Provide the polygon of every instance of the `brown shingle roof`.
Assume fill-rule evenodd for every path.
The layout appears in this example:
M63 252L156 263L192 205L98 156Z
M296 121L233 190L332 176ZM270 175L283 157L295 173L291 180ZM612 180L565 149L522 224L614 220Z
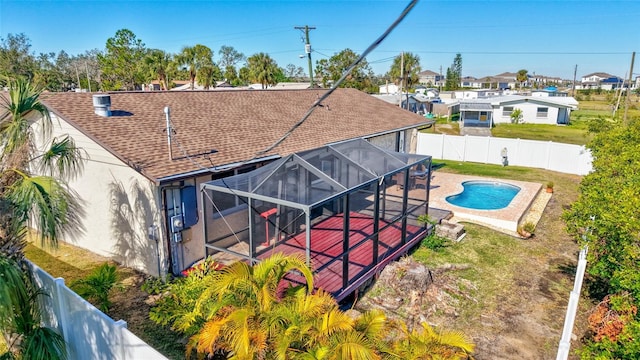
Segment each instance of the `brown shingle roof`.
M112 117L101 117L94 113L91 93L49 93L43 96L43 101L51 110L149 178L156 180L201 169L193 160L205 167L218 166L248 160L278 139L305 114L309 107L326 90L292 90L270 91L249 90L245 91L137 92L110 92ZM423 117L399 108L354 89L338 89L286 140L267 155L284 155L321 146L329 143L427 123ZM173 160L169 160L163 108L169 105L171 112L171 120L175 130L173 150ZM191 158L184 156L180 146ZM217 151L205 157L212 150Z

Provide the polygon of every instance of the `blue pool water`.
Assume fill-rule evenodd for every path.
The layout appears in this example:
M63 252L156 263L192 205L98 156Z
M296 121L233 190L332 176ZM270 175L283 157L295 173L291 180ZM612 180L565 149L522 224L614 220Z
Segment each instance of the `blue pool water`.
M446 201L454 205L467 208L482 210L493 210L506 208L520 190L517 186L499 182L479 181L467 181L462 183L464 189L462 193L446 197Z

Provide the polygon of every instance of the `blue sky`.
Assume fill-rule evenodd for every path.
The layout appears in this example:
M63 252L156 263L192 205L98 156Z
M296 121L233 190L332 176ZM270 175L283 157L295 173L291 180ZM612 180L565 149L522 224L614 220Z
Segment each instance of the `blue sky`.
M44 1L0 0L0 37L5 38L7 34L25 33L30 39L34 53L64 51L75 55L94 48L103 49L108 38L113 37L118 29L128 28L150 48L159 48L176 54L184 46L203 44L217 52L222 45L231 46L248 56L258 52L267 52L283 67L290 63L307 69L307 61L298 57L305 52L300 32L293 27L307 25L317 27L310 32L313 61L329 57L347 47L361 54L394 21L409 1L127 1L114 0ZM420 56L422 68L444 73L458 51L463 56L463 75L479 77L526 69L531 73L571 79L576 64L578 77L593 72L606 72L623 77L629 70L632 52L640 49L640 31L636 21L640 16L640 0L621 1L593 0L567 1L495 1L422 0L396 29L367 59L376 73L382 74L389 70L393 57L404 51ZM640 74L640 59L634 72Z

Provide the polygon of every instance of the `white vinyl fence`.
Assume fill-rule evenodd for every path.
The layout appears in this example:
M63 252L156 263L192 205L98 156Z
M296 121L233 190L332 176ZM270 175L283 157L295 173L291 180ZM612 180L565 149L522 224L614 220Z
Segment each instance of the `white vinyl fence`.
M539 168L565 173L580 175L585 175L592 171L592 157L590 151L583 146L577 145L540 141L482 136L460 136L441 134L434 134L418 133L417 154L431 155L434 159L464 161L494 164L503 164L502 153L505 148L509 165Z
M62 278L55 278L34 264L30 264L35 281L50 296L42 296L40 301L44 325L57 330L65 338L69 359L97 360L156 359L167 359L164 356L128 330L126 322L122 320L115 321L97 309L66 286Z

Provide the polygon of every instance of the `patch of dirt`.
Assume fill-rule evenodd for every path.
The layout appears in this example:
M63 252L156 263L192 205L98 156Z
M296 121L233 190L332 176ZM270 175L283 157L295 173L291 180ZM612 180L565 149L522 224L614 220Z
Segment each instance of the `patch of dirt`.
M463 276L464 264L453 265L425 270L424 274L430 274L430 282L413 282L411 287L403 288L397 279L407 275L408 269L417 266L409 259L387 266L371 289L367 291L356 306L358 310L381 308L391 317L401 318L411 326L423 320L433 325L461 331L472 339L476 346L474 358L478 360L555 359L561 334L570 292L573 287L578 248L574 240L566 234L560 215L572 199L562 189L565 183L556 180L556 191L541 204L534 238L527 240L526 254L512 254L523 259L516 267L500 276L505 285L489 298L478 298L479 290L484 284L467 280ZM592 305L586 298L581 298L578 314L573 331L572 353L581 344L578 340L588 332L587 316ZM563 175L563 180L577 183L580 179ZM576 355L570 355L568 359L577 359ZM417 284L426 284L424 289ZM463 241L474 241L468 237ZM388 271L396 274L384 274Z
M111 299L113 303L109 310L108 315L115 320L121 319L127 322L127 328L143 340L166 356L171 359L180 359L184 358L186 340L169 329L157 324L149 319L149 312L158 297L148 294L142 290L142 286L148 277L142 273L131 269L126 269L127 276L121 279L122 288L119 290L114 290Z

